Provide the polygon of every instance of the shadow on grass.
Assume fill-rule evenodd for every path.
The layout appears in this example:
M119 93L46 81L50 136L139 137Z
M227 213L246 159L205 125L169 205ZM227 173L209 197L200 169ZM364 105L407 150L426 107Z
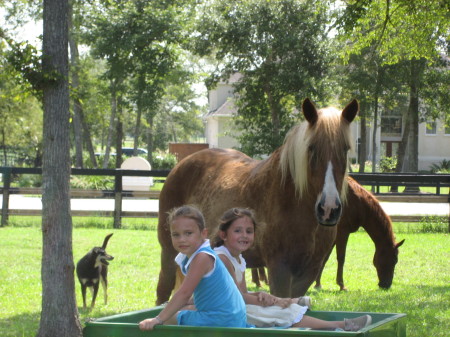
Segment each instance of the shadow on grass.
M33 313L25 313L18 315L7 317L3 319L0 319L0 336L5 337L25 337L36 336L39 326L40 312Z
M0 337L36 337L39 328L40 316L40 312L35 312L33 313L25 313L18 315L11 316L1 319L0 320ZM108 316L117 315L119 312L112 310L95 310L93 311L85 310L81 307L78 307L80 321L83 327L84 327L86 321Z

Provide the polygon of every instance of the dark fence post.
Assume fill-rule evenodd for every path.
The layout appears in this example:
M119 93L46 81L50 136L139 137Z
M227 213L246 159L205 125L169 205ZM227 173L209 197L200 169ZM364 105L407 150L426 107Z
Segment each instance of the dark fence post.
M8 212L9 208L9 194L11 178L11 167L8 167L3 170L3 193L2 208L2 212L1 227L8 225L9 220L9 216Z
M121 228L122 203L122 171L120 170L116 170L115 175L115 197L114 218L114 222L113 227L118 229Z

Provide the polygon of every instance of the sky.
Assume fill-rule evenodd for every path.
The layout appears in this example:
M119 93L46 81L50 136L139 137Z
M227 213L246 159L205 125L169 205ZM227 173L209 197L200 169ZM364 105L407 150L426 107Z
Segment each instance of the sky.
M13 28L7 21L5 17L6 12L5 12L4 8L0 8L0 26L6 28L10 34L17 38L20 41L28 41L32 44L38 48L40 48L41 42L38 38L42 33L43 28L42 21L36 22L32 21L21 27L14 30L10 30Z

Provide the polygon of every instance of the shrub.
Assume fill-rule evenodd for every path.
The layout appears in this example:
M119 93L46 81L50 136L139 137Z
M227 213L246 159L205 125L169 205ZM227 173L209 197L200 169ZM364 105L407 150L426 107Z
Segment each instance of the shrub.
M384 173L390 173L395 172L395 170L397 163L397 157L395 156L393 157L382 157L380 160L380 171Z
M153 153L152 158L153 156L152 170L169 170L173 168L177 163L177 160L175 155L170 153Z
M42 184L42 176L38 174L22 174L15 178L13 177L12 181L12 185L14 186L21 187L40 187Z
M431 172L434 173L450 173L450 160L443 159L440 163L435 163L430 166Z
M113 190L115 182L114 177L106 176L71 176L71 187L78 189L85 189L106 190Z

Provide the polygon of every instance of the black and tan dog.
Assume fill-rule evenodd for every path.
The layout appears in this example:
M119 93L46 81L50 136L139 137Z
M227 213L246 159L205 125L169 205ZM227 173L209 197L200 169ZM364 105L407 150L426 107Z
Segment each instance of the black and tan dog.
M89 288L93 294L91 305L91 309L94 308L100 282L102 283L104 294L104 301L107 305L107 276L109 261L113 260L114 257L106 253L105 249L110 238L113 234L110 234L105 237L102 247L95 247L88 252L83 258L81 258L77 264L76 271L78 278L80 282L83 300L83 308L86 309L86 289Z

